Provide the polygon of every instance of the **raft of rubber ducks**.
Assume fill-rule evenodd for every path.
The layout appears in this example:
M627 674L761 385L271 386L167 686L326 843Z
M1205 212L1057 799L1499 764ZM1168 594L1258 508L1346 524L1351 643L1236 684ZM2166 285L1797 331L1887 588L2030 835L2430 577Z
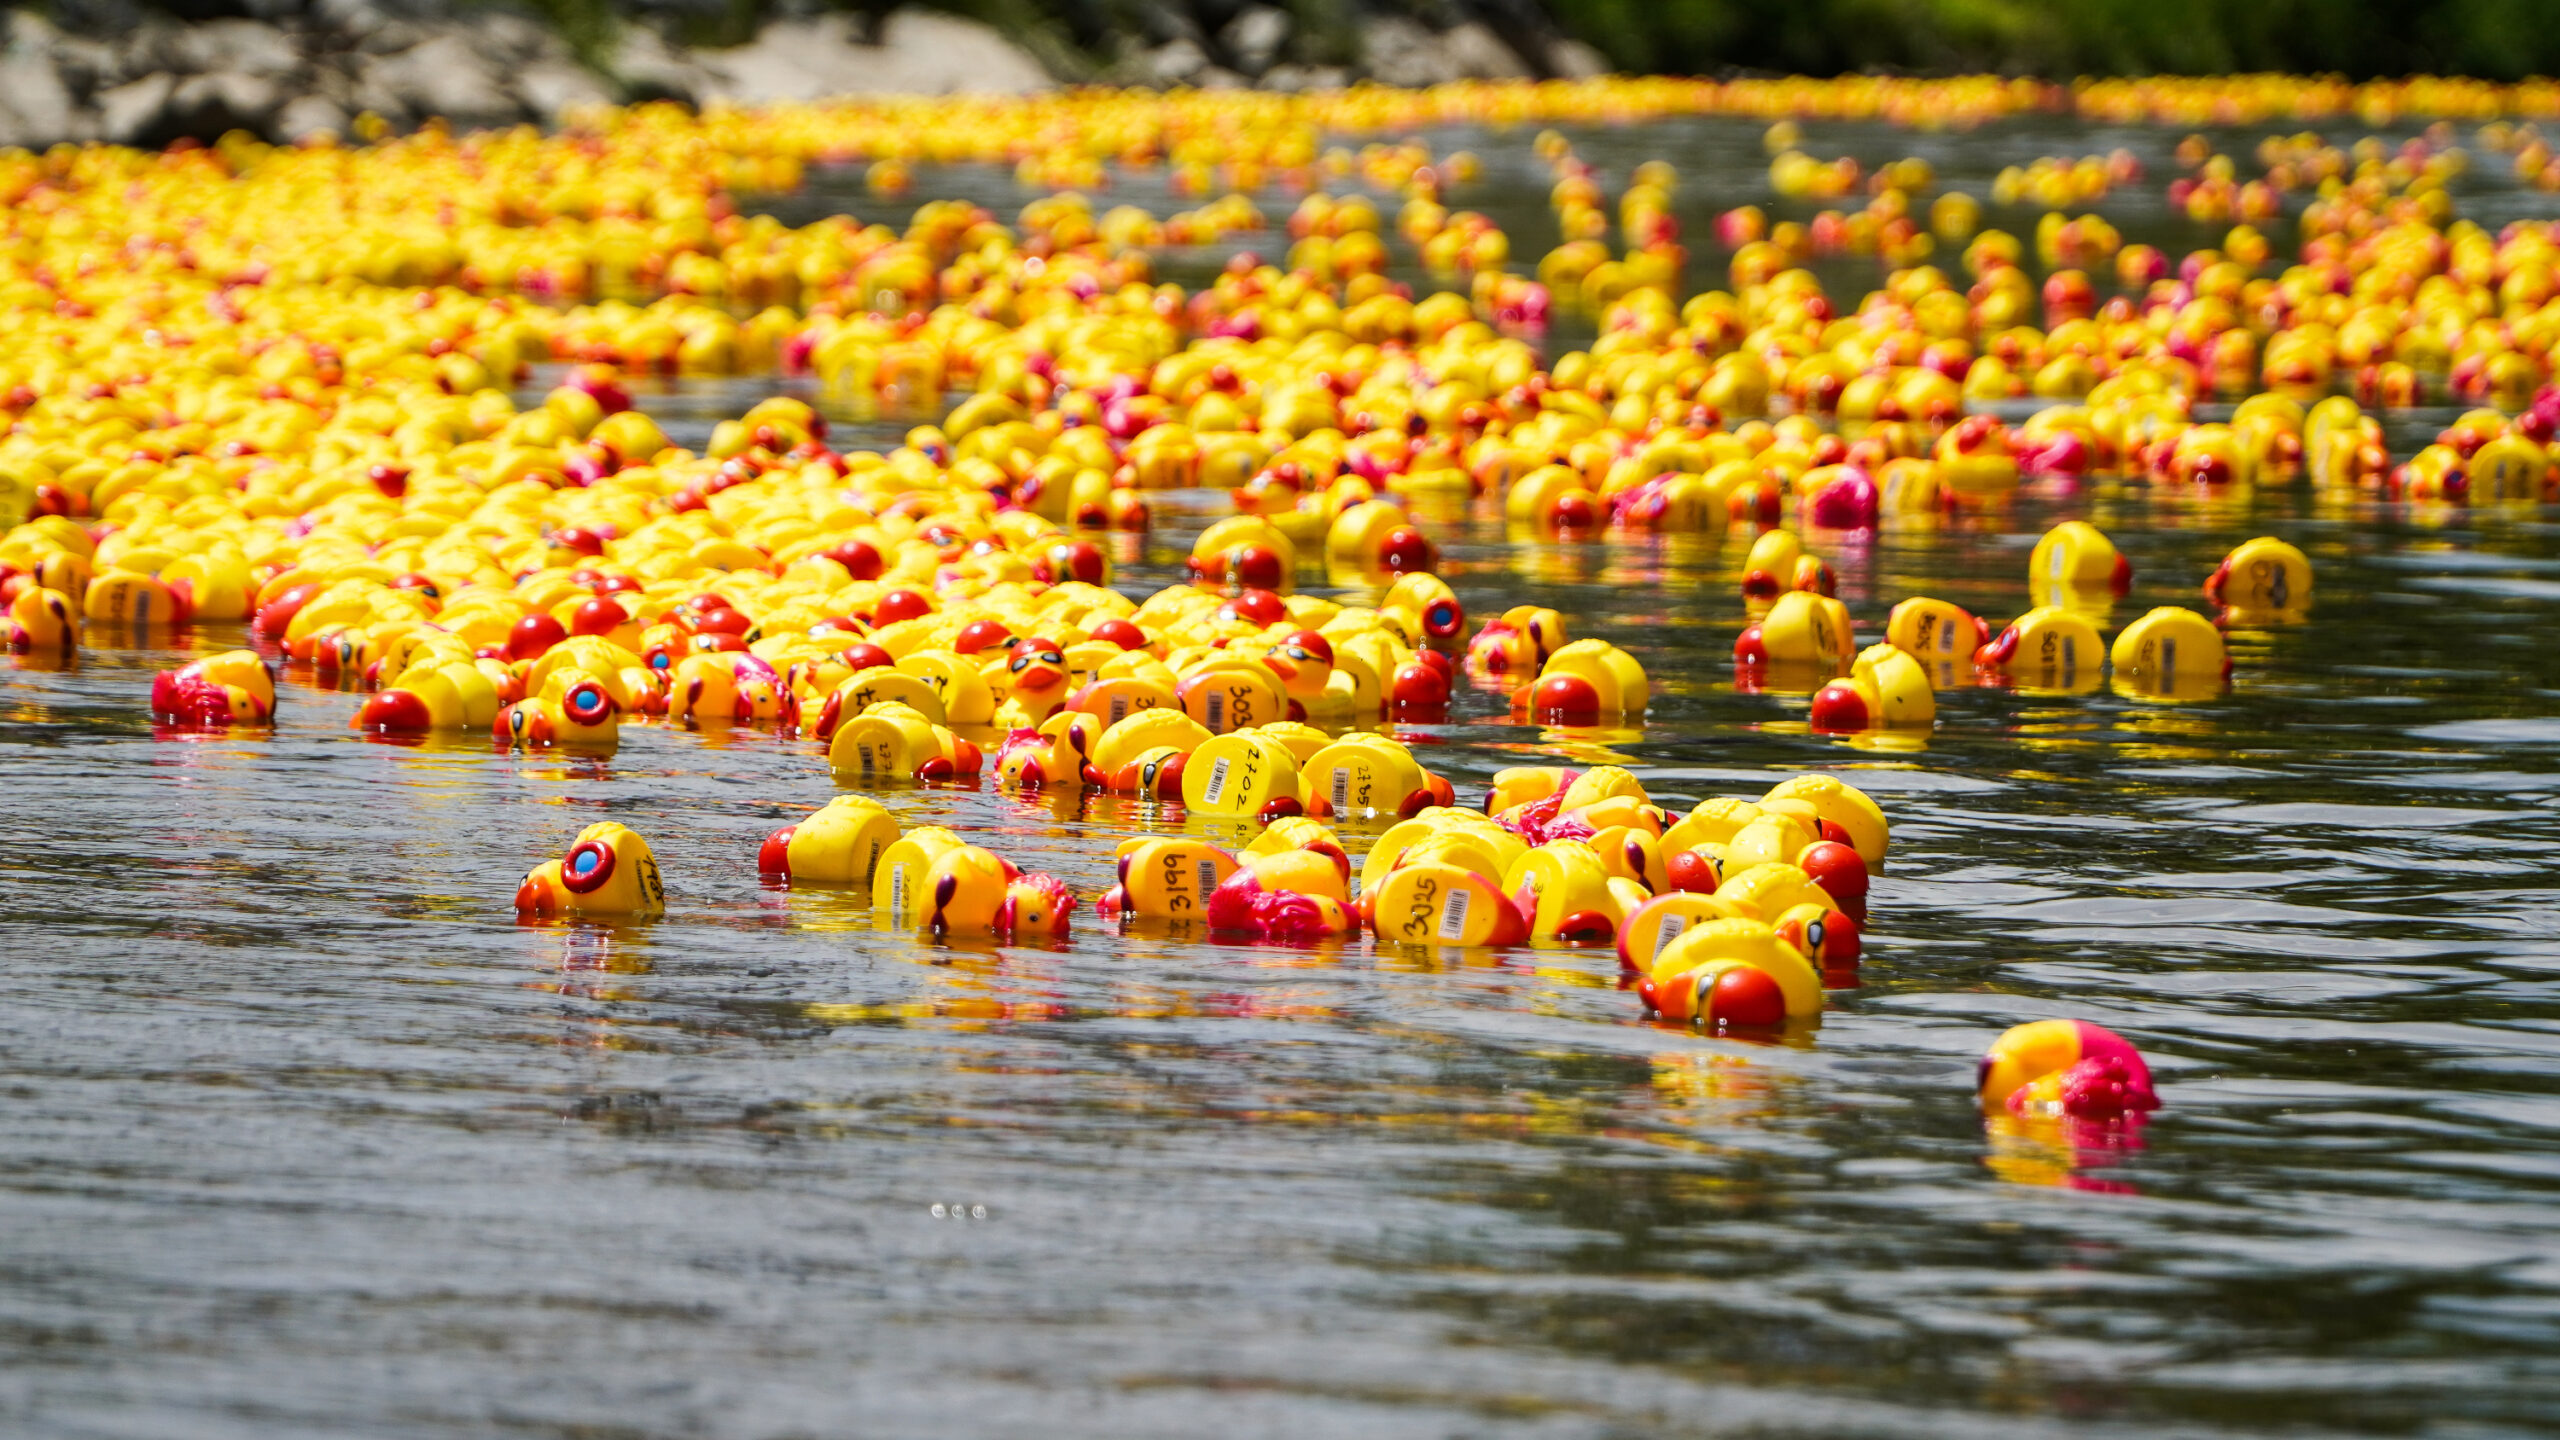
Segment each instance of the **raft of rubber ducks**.
M2091 524L2059 524L2029 558L2032 607L2003 626L1921 595L1858 627L1818 550L1843 534L2002 508L2023 484L2108 475L2221 493L2290 483L2432 505L2547 500L2559 492L2560 226L2459 220L2450 184L2468 163L2448 120L2397 146L2270 135L2251 179L2199 137L2179 147L2170 203L2229 234L2177 261L2074 209L2147 178L2131 155L2053 157L2002 172L1990 205L2047 207L2024 241L1914 158L1867 169L1803 149L1805 119L1967 126L2038 108L2164 124L2460 117L2529 184L2560 173L2534 123L2560 114L2560 87L2242 77L2221 81L1595 81L1282 96L1124 93L790 106L767 112L598 111L559 135L422 133L374 144L0 152L0 302L16 341L0 359L0 598L21 664L69 664L83 637L245 622L255 642L156 677L147 705L172 727L269 723L281 674L352 695L348 724L371 735L486 734L505 747L610 747L626 722L777 726L820 744L844 795L764 842L755 865L780 883L866 886L883 925L1028 943L1062 938L1083 903L1110 925L1182 922L1245 941L1615 945L1634 994L1661 1019L1735 1031L1809 1022L1855 967L1888 825L1873 800L1824 775L1670 814L1623 768L1511 768L1471 803L1379 724L1445 719L1462 675L1501 685L1526 724L1640 727L1649 681L1633 656L1534 606L1471 623L1413 502L1480 499L1529 539L1740 530L1751 536L1733 662L1741 688L1807 694L1818 733L1924 731L1954 683L2196 699L2226 683L2225 629L2299 622L2312 599L2308 559L2273 536L2241 545L2202 586L2213 613L2169 605L2101 634L2131 567ZM1434 123L1620 121L1688 115L1768 120L1772 189L1789 198L1867 197L1798 224L1741 205L1715 218L1725 285L1692 287L1667 163L1637 166L1615 198L1558 131L1536 138L1562 242L1522 273L1492 220L1448 203L1481 162L1413 140L1338 143ZM1101 789L1247 827L1238 849L1173 835L1128 840L1107 893L1085 898L938 827L905 831L874 792L990 776L1008 790ZM2139 1055L2097 1026L2047 1021L2005 1035L1983 1066L1985 1098L2024 1112L2111 1116L2156 1104ZM794 228L740 207L824 164L856 164L888 196L932 165L992 162L1049 191L1015 216L932 200L899 231L841 216ZM833 407L920 420L893 449L839 451L812 403L775 395L684 449L631 403L633 375L812 375ZM603 823L523 879L516 907L529 917L657 914L666 891L646 839ZM1190 547L1187 581L1138 600L1116 590L1102 531L1147 528L1150 493L1208 486L1234 502ZM1254 193L1296 187L1280 263L1242 252L1197 290L1155 280L1159 248L1236 244L1271 227ZM2444 392L2480 406L2395 464L2376 413ZM1199 205L1167 217L1091 201L1116 169L1155 167ZM1837 306L1804 262L1836 252L1877 257L1881 287ZM2300 190L2301 254L2282 266L2257 228ZM1550 358L1544 328L1563 310L1590 316L1596 341ZM509 393L536 362L567 362L566 381L522 411ZM1393 237L1444 287L1421 297L1388 277Z

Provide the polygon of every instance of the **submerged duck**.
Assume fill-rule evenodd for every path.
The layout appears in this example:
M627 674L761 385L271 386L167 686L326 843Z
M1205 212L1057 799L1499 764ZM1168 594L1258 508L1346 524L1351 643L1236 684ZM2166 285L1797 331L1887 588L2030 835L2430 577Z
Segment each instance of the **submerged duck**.
M581 831L561 859L542 863L527 874L515 897L519 915L549 917L573 915L655 915L663 913L665 894L654 852L642 836L620 823L607 821L592 825Z
M150 702L154 715L169 723L207 727L265 724L272 721L275 703L274 678L263 659L250 650L234 650L203 658L173 671L156 674Z
M1978 1063L1977 1091L1985 1110L2099 1121L2113 1120L2158 1108L2159 1103L2146 1062L2133 1045L2103 1027L2081 1020L2049 1019L2014 1026L1997 1038Z

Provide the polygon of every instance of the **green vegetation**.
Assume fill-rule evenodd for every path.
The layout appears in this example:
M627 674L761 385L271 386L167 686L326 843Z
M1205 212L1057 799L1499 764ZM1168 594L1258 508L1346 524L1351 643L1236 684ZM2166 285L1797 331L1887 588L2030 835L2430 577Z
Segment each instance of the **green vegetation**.
M2560 70L2560 21L2550 0L1556 0L1550 11L1562 25L1629 70L1712 71L1727 67L1823 74L1880 66L1931 71L1998 71L2053 76L2274 70L2365 77L2427 72L2509 79Z

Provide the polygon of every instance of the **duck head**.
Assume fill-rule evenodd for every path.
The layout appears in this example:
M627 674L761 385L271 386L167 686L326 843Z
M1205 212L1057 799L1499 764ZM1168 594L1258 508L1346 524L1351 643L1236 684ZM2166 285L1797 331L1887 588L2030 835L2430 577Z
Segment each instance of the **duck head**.
M515 901L520 914L535 916L582 915L654 915L664 912L664 888L653 852L644 838L617 822L601 822L584 829L560 859L535 867L521 884Z

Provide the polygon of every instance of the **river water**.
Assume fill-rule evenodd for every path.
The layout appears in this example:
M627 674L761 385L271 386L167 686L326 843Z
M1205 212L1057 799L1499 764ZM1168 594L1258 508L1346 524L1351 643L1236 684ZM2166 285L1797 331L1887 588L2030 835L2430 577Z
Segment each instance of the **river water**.
M1509 724L1500 696L1466 691L1451 725L1409 732L1466 795L1500 766L1544 756L1629 764L1666 805L1834 768L1885 805L1895 849L1873 901L1863 978L1807 1037L1761 1044L1647 1024L1604 951L1279 950L1105 934L1087 912L1063 950L948 948L873 932L853 898L759 883L755 844L835 793L820 746L767 733L629 725L611 758L497 755L484 743L384 745L347 731L354 698L290 683L273 733L179 737L147 722L148 676L183 653L99 645L71 672L17 670L0 683L0 1096L0 1430L40 1436L1805 1435L2550 1434L2560 1425L2560 943L2548 857L2560 836L2560 528L2546 512L2431 510L2273 489L2210 501L2095 483L2023 494L2013 512L1822 548L1864 627L1904 594L1933 593L2001 621L2025 607L2025 551L2058 518L2094 519L2138 572L2114 620L2184 602L2231 544L2262 532L2295 540L2319 570L2307 624L2236 636L2230 692L2194 699L1947 689L1924 747L1881 749L1806 734L1803 699L1735 689L1740 536L1543 543L1506 537L1497 516L1426 512L1473 618L1533 599L1640 656L1657 696L1642 732L1573 736ZM2116 1027L2151 1057L2166 1106L2123 1147L1987 1126L1970 1096L1972 1059L2003 1026L2052 1015ZM885 797L905 824L944 823L1092 895L1118 837L1187 823L1142 804L939 789ZM666 869L668 916L640 926L517 926L516 879L602 817L642 830ZM1756 130L1699 126L1586 137L1585 153L1725 155L1723 205L1762 195ZM1121 536L1124 590L1164 584L1217 497L1176 495L1144 541ZM681 436L765 393L764 383L690 385L644 399ZM2042 126L1928 141L1946 153L2104 149L2119 137Z

